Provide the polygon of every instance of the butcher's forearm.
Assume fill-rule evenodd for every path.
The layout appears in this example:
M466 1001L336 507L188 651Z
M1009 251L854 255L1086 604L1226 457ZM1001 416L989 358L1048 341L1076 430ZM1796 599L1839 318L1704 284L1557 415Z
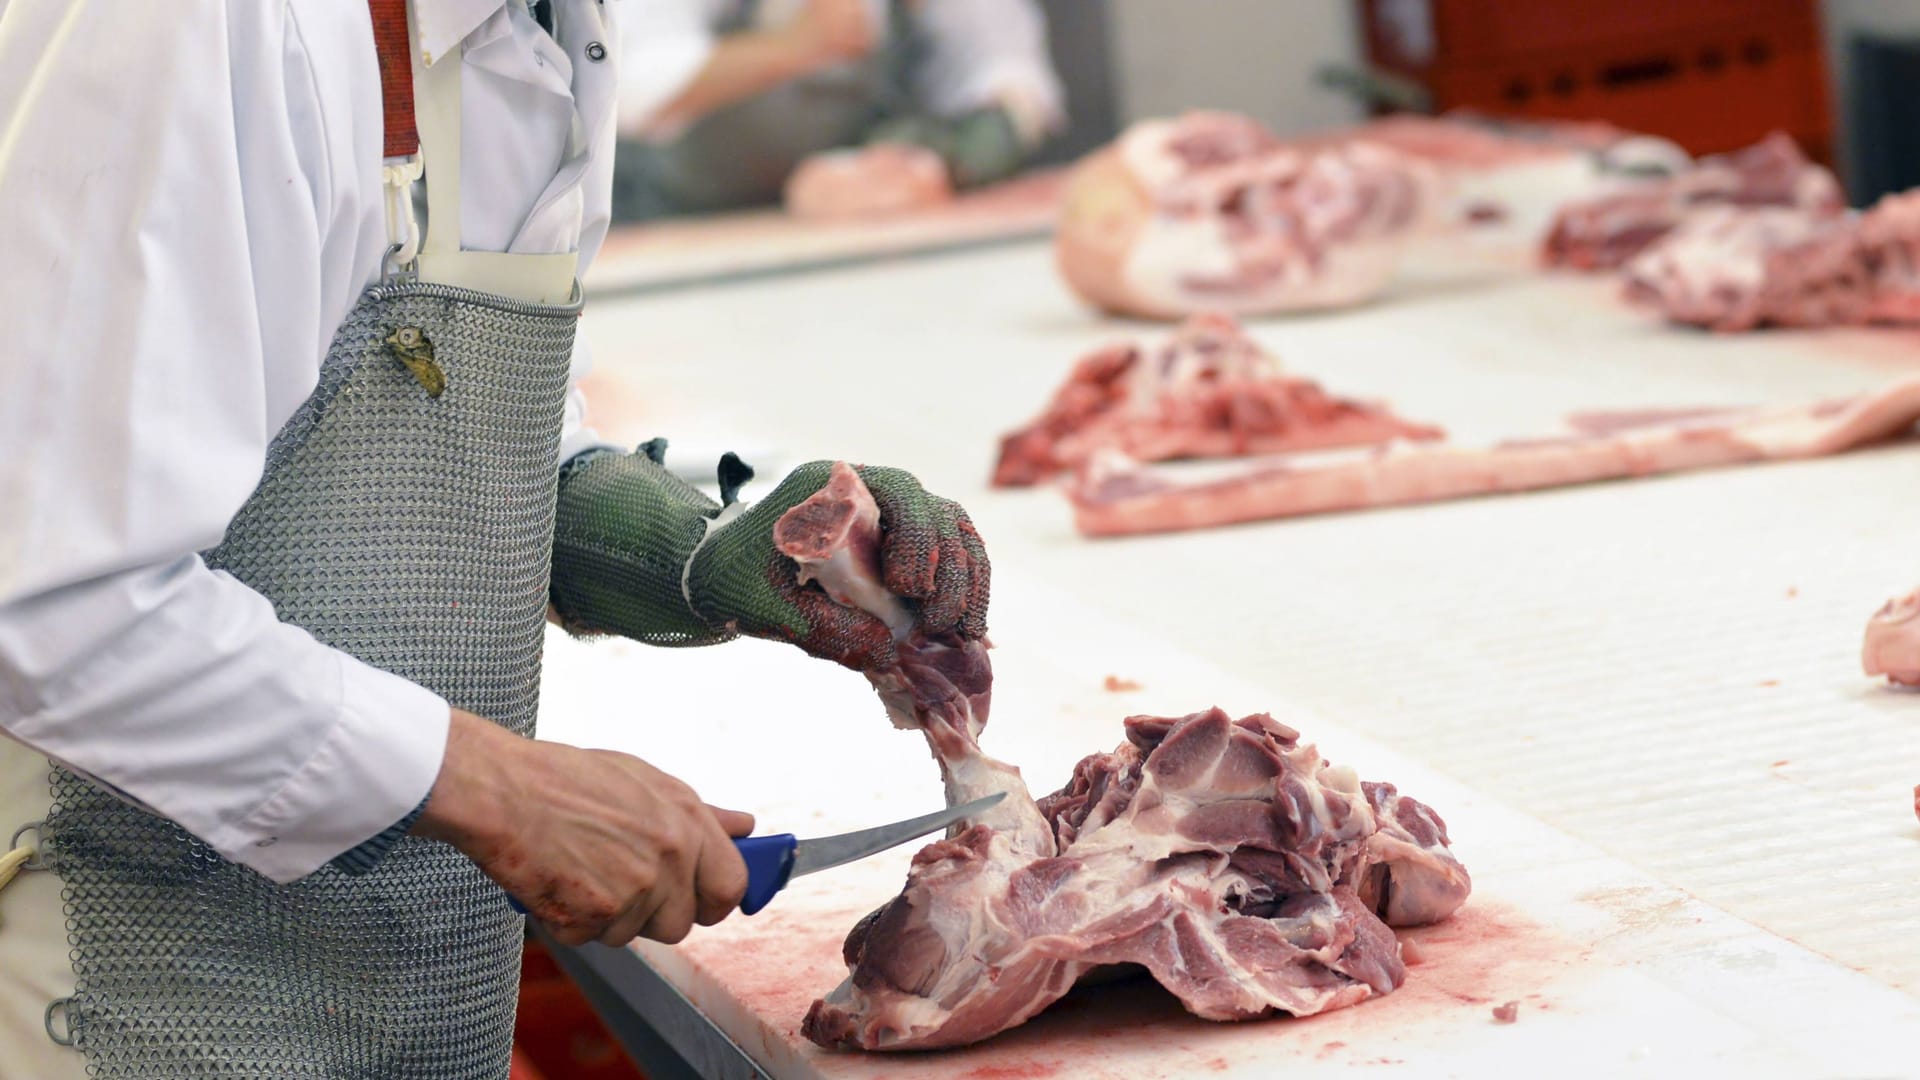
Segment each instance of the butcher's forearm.
M650 127L670 128L697 120L816 70L831 62L799 35L783 31L739 33L721 40L697 75L655 114Z
M278 621L271 603L238 581L187 559L71 585L54 592L0 602L0 726L6 734L168 817L224 856L282 882L305 875L402 819L427 795L444 746L447 706L436 694L322 644L305 631Z

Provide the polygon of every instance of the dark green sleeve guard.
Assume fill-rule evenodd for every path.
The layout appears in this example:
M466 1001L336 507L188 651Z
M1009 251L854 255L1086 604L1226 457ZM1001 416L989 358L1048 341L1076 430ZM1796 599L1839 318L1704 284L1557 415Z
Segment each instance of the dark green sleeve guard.
M944 160L955 188L965 189L1000 180L1014 174L1025 162L1029 152L1022 145L1009 113L996 105L949 119L916 113L896 116L878 124L868 137L868 143L906 143L931 150Z
M705 536L708 521L720 512L722 506L667 470L655 460L665 444L659 440L632 454L602 451L576 457L562 470L555 522L551 591L552 604L563 625L572 632L616 634L663 646L701 646L731 640L736 634L712 626L696 614L684 597L682 577L690 557Z

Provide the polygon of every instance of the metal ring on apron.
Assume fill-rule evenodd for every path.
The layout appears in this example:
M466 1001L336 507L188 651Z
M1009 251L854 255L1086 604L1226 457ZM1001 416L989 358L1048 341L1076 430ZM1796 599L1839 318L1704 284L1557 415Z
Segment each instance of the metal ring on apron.
M12 835L7 846L7 850L18 850L21 846L21 838L30 832L35 834L37 840L42 821L33 821L20 826ZM47 868L43 852L37 842L34 847L34 854L19 867L23 871L41 871Z

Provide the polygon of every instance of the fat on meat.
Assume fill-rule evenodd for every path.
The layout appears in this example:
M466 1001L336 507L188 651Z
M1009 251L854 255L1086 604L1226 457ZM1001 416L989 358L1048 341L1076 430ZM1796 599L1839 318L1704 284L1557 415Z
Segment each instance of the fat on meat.
M1379 405L1332 396L1311 380L1290 376L1229 316L1212 314L1194 316L1155 348L1129 342L1105 347L1081 359L1039 418L1003 437L992 481L997 486L1028 486L1085 464L1099 450L1118 450L1139 461L1242 456L1331 447L1382 444L1397 439L1436 439L1443 434L1437 427L1404 421Z
M1077 166L1068 183L1056 236L1056 262L1068 286L1086 302L1103 310L1168 321L1202 311L1265 314L1350 305L1379 294L1397 269L1408 241L1428 224L1434 213L1433 176L1426 166L1384 147L1362 141L1318 148L1288 145L1250 119L1232 114L1203 112L1137 124Z
M1892 683L1920 687L1920 588L1903 596L1891 599L1868 620L1862 651L1862 664L1868 676L1884 676Z
M1187 483L1167 471L1113 455L1099 457L1078 473L1067 489L1079 531L1094 536L1154 533L1543 488L1773 460L1801 459L1839 453L1908 433L1920 416L1920 378L1907 378L1853 399L1782 408L1739 410L1683 410L1622 415L1599 414L1570 418L1571 434L1475 447L1435 444L1393 446L1345 461L1299 466L1282 461L1254 461L1233 474Z
M1737 333L1765 326L1812 327L1863 322L1870 313L1875 278L1852 219L1793 207L1748 207L1717 205L1692 210L1671 232L1626 263L1624 292L1630 301L1657 312L1671 322Z
M1711 206L1693 210L1677 228L1626 264L1626 296L1674 322L1728 332L1771 326L1815 327L1836 325L1920 323L1920 191L1887 196L1863 214L1836 215L1798 207Z
M1532 238L1543 236L1558 206L1618 188L1624 179L1675 174L1693 163L1683 149L1661 138L1635 134L1601 122L1490 117L1461 111L1438 117L1396 113L1350 127L1310 134L1291 141L1296 145L1323 146L1362 141L1385 146L1430 167L1437 174L1442 223L1473 227L1494 225L1509 233Z
M1467 899L1471 879L1452 854L1440 815L1387 784L1363 783L1351 770L1330 765L1291 728L1263 714L1234 719L1216 708L1182 717L1128 718L1125 743L1079 762L1068 785L1036 802L1015 768L985 755L963 705L944 690L899 694L886 676L876 680L898 721L923 731L946 779L949 804L1001 791L1007 798L979 818L917 853L901 894L857 923L845 942L848 978L807 1012L803 1032L822 1046L870 1050L930 1049L976 1042L1028 1020L1086 978L1129 964L1143 967L1199 1017L1239 1021L1276 1011L1307 1016L1390 992L1407 977L1391 927L1443 919ZM827 488L780 521L776 542L832 596L907 627L895 600L875 593L877 556L869 549L877 537L877 513L856 474L841 464ZM914 684L926 676L908 661L897 675ZM915 652L913 631L901 632L903 658Z
M1627 190L1569 203L1557 214L1544 243L1543 258L1547 265L1582 270L1608 270L1621 266L1679 225L1690 213L1705 205L1794 207L1817 215L1836 216L1845 212L1845 197L1832 172L1806 158L1790 136L1777 132L1753 146L1732 153L1702 158L1695 166L1669 178L1650 181Z
M943 206L953 201L954 193L945 162L932 150L904 144L877 144L869 147L836 149L815 154L801 163L784 184L783 199L787 213L801 219L830 221L878 218Z

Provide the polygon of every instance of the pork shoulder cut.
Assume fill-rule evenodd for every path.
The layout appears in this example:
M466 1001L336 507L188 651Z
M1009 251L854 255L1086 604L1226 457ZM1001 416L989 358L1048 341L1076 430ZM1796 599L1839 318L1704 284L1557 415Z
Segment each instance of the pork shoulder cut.
M1435 439L1443 435L1439 428L1403 421L1382 406L1332 396L1311 380L1284 374L1278 362L1228 316L1200 314L1155 348L1131 343L1107 346L1081 359L1039 418L1003 437L992 481L997 486L1027 486L1083 465L1100 450L1118 450L1139 461L1241 456L1330 447L1383 444L1396 439Z
M1069 179L1056 236L1056 262L1069 287L1085 301L1106 311L1169 321L1200 311L1263 314L1349 305L1377 295L1400 264L1404 246L1432 213L1431 174L1424 166L1383 147L1362 141L1318 148L1289 146L1248 118L1222 113L1193 113L1178 119L1138 123L1080 164Z
M809 1009L802 1030L822 1046L876 1050L924 1049L973 1043L1025 1021L1064 995L1083 976L1124 964L1141 965L1200 1017L1242 1020L1277 1011L1307 1016L1393 991L1407 976L1390 925L1419 925L1446 917L1468 897L1470 878L1449 850L1444 821L1426 806L1329 764L1292 729L1263 714L1235 720L1216 708L1184 717L1133 716L1118 749L1081 760L1067 786L1036 803L1015 768L986 756L978 743L988 671L980 644L925 640L915 629L910 607L886 592L879 575L877 508L854 470L839 463L826 487L776 523L777 546L836 601L865 609L893 627L903 660L895 670L870 674L897 723L923 732L945 778L949 805L1004 791L1002 802L915 856L903 893L857 923L845 942L849 978Z

